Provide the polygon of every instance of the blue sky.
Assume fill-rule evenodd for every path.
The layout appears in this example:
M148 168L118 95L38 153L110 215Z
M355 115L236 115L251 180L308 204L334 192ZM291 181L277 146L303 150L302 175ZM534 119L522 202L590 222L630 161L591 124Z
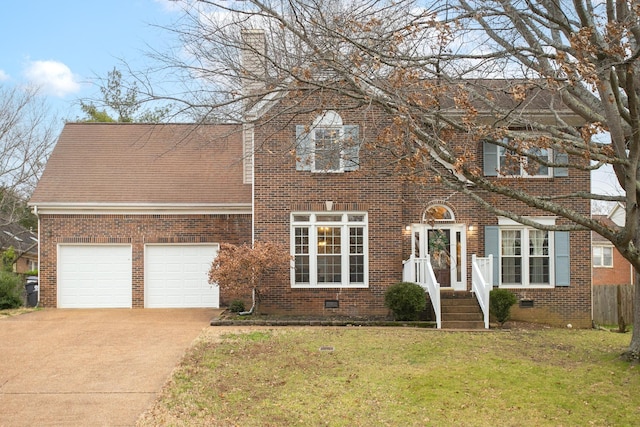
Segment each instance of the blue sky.
M96 76L105 77L114 66L121 68L121 59L135 66L143 61L144 52L149 50L148 46L160 46L163 42L163 32L152 25L167 25L177 17L170 0L110 0L102 1L80 0L26 0L3 2L0 18L0 85L5 86L32 83L41 87L41 92L62 119L74 119L80 115L77 104L79 98L99 97L99 87L96 83Z

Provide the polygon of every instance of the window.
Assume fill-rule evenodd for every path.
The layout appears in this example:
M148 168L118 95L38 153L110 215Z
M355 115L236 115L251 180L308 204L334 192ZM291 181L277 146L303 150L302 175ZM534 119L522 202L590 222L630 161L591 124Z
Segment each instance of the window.
M498 225L484 226L484 236L485 256L492 255L494 260L493 265L493 276L494 286L543 288L550 287L566 287L571 286L570 237L567 231L547 231L525 226L508 218L498 217ZM550 226L555 224L555 217L526 217L540 224Z
M533 147L527 150L527 155L520 155L513 151L501 146L485 141L483 145L484 176L517 177L535 177L539 178L550 177L563 177L568 176L568 169L565 167L549 167L535 160L537 159L547 163L552 163L563 165L568 163L568 157L566 153L555 152L550 149L538 147Z
M534 157L546 162L549 162L549 150L542 148L533 148L528 151L529 156L521 156L514 153L504 147L498 147L499 163L499 174L503 176L510 176L549 177L550 168L540 163L536 162Z
M593 246L593 267L613 267L613 246Z
M551 232L542 230L527 228L502 228L500 232L500 263L501 267L500 276L500 284L505 285L521 285L525 286L534 285L551 285L550 263L551 255L550 236Z
M341 117L334 111L329 110L318 116L310 126L296 125L296 170L319 172L342 172L356 170L359 166L359 127L352 125L344 125Z
M292 214L292 254L294 258L294 270L292 274L292 287L367 287L368 262L367 249L367 215L363 213L325 213L298 213Z

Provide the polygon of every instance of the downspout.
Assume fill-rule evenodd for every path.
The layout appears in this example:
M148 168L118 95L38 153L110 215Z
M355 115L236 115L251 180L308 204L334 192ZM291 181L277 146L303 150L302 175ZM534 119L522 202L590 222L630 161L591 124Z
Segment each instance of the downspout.
M253 288L252 291L252 305L249 311L239 312L238 315L242 316L249 315L253 314L256 304L255 288Z
M40 234L41 230L40 217L39 217L37 205L34 205L33 211L35 216L37 217L38 227L38 240L37 244L38 264L38 277L37 275L38 281L38 291L37 293L38 297L35 308L39 307L40 297L40 262L41 246L40 248L41 236Z

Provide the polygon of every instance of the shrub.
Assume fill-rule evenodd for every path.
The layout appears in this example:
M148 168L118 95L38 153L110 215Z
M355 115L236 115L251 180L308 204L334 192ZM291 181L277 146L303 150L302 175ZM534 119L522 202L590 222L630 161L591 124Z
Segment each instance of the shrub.
M286 246L272 242L256 242L253 246L245 244L238 246L226 243L221 243L219 253L213 262L209 272L209 283L219 285L221 296L228 295L235 295L252 290L254 308L257 308L263 288L263 282L269 281L274 282L289 281L292 258Z
M232 313L237 313L246 311L244 302L241 300L232 300L229 306L229 311L234 312Z
M426 297L424 289L418 284L407 282L401 282L389 287L385 293L385 306L392 310L395 320L417 320L420 312L426 308Z
M18 275L4 271L0 271L0 309L6 309L17 308L23 305L22 290L23 283Z
M510 314L511 306L517 302L516 296L511 292L505 289L493 289L490 293L490 312L494 315L501 326L510 318Z

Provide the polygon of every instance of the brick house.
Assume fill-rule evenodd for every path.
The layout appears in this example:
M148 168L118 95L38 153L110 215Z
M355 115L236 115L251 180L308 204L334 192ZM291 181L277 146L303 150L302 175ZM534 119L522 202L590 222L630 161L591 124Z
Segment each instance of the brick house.
M37 234L15 222L7 221L4 223L0 224L0 248L3 252L11 248L13 248L16 257L14 263L13 268L16 273L23 274L38 269L38 254L37 249L38 245Z
M51 307L165 307L216 306L226 301L202 281L220 242L274 241L288 246L294 259L289 282L268 282L260 306L261 312L289 315L388 317L383 295L389 286L402 280L420 283L428 291L434 316L441 325L441 295L472 292L481 307L486 305L492 285L513 290L520 302L511 312L516 319L579 327L591 327L590 233L541 231L486 212L465 194L447 189L434 176L417 183L398 178L388 151L374 148L391 117L374 107L343 108L346 102L333 94L303 100L284 94L257 103L247 112L244 126L216 125L67 124L30 203L40 219L40 263L41 305ZM503 177L497 172L506 154L497 147L466 134L451 134L462 146L475 147L474 161L489 179L508 180L527 192L546 195L590 190L589 171L543 168L534 171L518 169ZM542 224L564 224L564 220L497 195L490 200ZM589 201L569 200L565 203L574 210L589 215ZM442 164L440 173L455 173ZM539 155L563 155L546 151ZM205 248L201 259L197 248Z
M634 271L629 261L624 258L611 242L594 232L592 232L592 273L594 286L605 285L628 285L634 283ZM592 217L612 226L624 226L625 217L623 204L615 204L608 215L595 215Z

